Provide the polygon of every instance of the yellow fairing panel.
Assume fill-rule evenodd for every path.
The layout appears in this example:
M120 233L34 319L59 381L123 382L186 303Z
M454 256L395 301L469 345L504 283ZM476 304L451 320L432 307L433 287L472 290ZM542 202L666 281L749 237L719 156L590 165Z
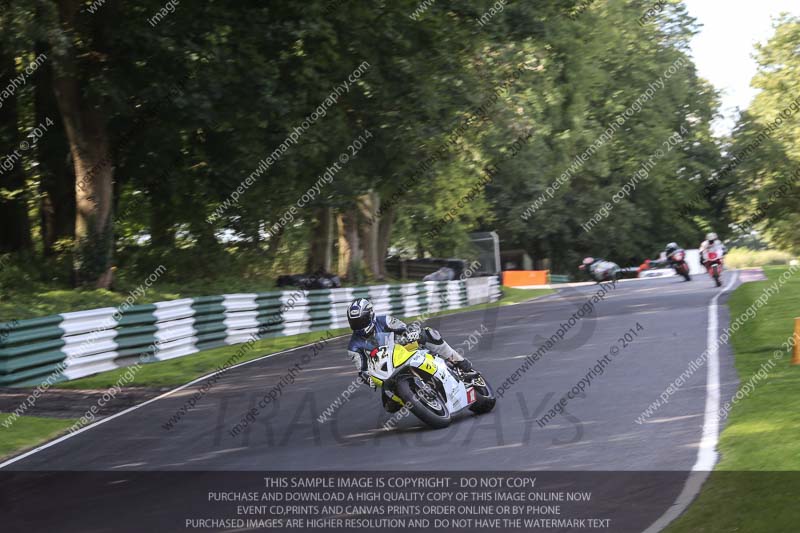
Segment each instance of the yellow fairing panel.
M437 371L437 367L434 359L431 354L426 354L424 362L419 366L420 369L432 375Z
M408 359L414 355L416 348L412 350L407 349L401 345L395 345L394 349L393 354L392 364L394 368L397 368L404 364Z

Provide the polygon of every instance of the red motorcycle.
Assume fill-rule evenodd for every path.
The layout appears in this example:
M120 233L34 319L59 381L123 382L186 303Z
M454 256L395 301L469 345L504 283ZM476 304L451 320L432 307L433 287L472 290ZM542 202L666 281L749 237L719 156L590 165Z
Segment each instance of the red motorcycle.
M720 251L712 250L705 251L705 264L707 271L714 279L717 287L722 287L721 277L723 270L723 255Z
M675 271L679 275L683 276L686 281L691 281L690 270L688 263L686 261L686 255L684 249L676 249L668 258L669 264Z

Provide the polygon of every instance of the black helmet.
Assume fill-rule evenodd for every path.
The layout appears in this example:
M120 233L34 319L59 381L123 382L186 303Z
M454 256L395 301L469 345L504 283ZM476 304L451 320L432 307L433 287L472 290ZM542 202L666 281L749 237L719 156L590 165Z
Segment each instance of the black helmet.
M678 243L672 242L668 244L667 243L665 250L668 256L674 252L679 249Z
M369 300L362 298L357 298L349 305L347 315L348 320L351 330L360 335L365 337L371 335L375 328L375 324L374 319L375 315L373 306Z

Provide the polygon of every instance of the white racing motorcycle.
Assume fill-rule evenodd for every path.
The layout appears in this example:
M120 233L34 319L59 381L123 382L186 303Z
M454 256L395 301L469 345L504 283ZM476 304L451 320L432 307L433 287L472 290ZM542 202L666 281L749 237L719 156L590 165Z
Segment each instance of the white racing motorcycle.
M404 404L418 418L432 428L443 428L450 425L452 415L467 408L478 414L489 413L497 402L491 388L478 371L462 372L455 368L442 358L421 347L415 342L405 346L395 343L393 332L389 337L387 345L372 350L368 358L367 373L389 402L396 402L401 408Z

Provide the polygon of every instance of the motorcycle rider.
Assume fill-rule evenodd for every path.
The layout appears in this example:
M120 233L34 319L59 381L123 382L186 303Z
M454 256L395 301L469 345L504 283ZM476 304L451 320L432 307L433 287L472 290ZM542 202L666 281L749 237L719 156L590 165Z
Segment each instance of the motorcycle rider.
M650 268L670 266L673 262L672 257L680 248L677 243L671 242L665 246L664 251L660 252L659 258L651 259L647 258L639 268L639 272L650 269Z
M351 302L346 313L350 327L353 332L348 347L348 353L362 381L373 388L376 388L372 381L366 373L367 365L367 358L373 349L386 344L389 334L395 332L395 343L403 345L418 342L420 346L424 346L430 352L443 358L451 363L462 372L468 372L472 370L472 366L469 360L465 358L455 350L444 340L439 332L429 327L423 327L417 322L408 325L393 316L387 315L376 315L372 303L366 298L357 298Z
M680 248L677 243L674 242L670 242L672 243L667 244L664 251L665 251L665 258L670 259L673 254L680 249Z
M668 264L672 264L674 262L673 257L675 253L682 250L678 244L674 242L670 242L672 243L667 244L664 251L664 255L665 259Z
M709 232L706 236L704 241L700 244L699 249L701 257L701 262L704 267L708 268L708 261L705 254L709 251L716 251L720 252L720 257L726 253L726 248L715 232Z
M618 264L598 258L588 257L587 256L579 267L579 270L585 271L598 283L606 280L617 279L620 269Z
M686 261L685 251L674 242L667 244L662 254L665 263L674 269L676 273L684 277L685 281L691 281L690 267Z

